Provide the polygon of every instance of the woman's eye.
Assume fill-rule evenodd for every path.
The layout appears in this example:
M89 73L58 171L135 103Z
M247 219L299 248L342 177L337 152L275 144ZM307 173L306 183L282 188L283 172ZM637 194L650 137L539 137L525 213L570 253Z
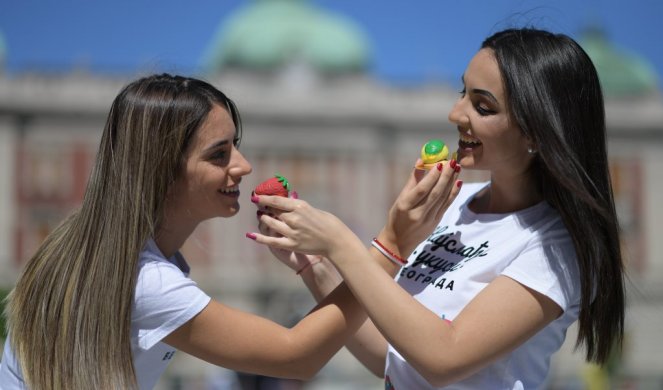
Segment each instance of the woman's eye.
M225 158L226 154L226 152L222 150L220 150L211 154L210 157L211 160L220 160Z
M481 115L487 115L491 113L491 111L485 108L480 105L477 105L476 108L477 112Z
M476 111L481 115L484 116L495 114L495 111L484 106L480 103L477 103L475 106Z
M480 115L484 116L488 115L495 114L495 111L488 108L484 106L482 106L481 102L475 102L474 106L476 110ZM465 96L467 92L465 87L463 87L463 89L458 93L462 96L460 97L465 97Z

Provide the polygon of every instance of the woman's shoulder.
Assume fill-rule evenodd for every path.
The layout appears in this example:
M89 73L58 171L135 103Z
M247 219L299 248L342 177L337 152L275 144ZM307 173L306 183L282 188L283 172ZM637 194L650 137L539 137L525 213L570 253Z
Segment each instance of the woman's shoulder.
M138 312L158 312L162 309L166 310L170 304L172 308L177 303L187 307L190 302L208 299L208 297L188 275L188 267L184 270L179 263L186 264L181 256L176 255L168 259L148 244L140 254L134 297L135 301L135 306ZM161 308L164 304L166 308Z
M157 296L163 293L163 288L168 289L172 286L181 285L186 285L193 283L188 276L188 266L181 256L176 255L169 259L162 255L150 239L140 253L138 263L136 286L136 296Z
M159 249L153 239L149 238L139 255L139 272L143 271L143 269L148 269L164 267L176 269L187 276L190 270L185 258L181 254L177 253L170 258L166 258Z

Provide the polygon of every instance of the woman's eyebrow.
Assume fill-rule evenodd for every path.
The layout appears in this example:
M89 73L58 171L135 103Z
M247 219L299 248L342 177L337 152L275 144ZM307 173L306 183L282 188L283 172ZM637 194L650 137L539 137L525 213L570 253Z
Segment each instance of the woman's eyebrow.
M499 102L498 101L492 93L486 90L482 89L475 88L470 90L473 93L488 97L491 100L497 105L499 106ZM465 86L464 74L461 77L461 81Z
M222 146L229 144L230 141L228 140L221 140L214 143L208 147L203 150L206 152L211 151L217 149Z
M498 101L493 94L486 90L480 89L474 88L476 89L472 89L471 92L488 97L491 100L497 105L499 106L499 102Z

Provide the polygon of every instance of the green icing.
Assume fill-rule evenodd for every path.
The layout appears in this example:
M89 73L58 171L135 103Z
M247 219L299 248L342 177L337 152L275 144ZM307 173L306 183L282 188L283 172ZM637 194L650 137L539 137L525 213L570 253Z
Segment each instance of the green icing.
M427 142L424 149L425 153L429 155L433 155L437 154L441 152L445 146L444 142L438 139L434 139Z
M289 191L290 189L290 185L287 179L283 176L277 173L275 176L280 183L282 184L285 189Z

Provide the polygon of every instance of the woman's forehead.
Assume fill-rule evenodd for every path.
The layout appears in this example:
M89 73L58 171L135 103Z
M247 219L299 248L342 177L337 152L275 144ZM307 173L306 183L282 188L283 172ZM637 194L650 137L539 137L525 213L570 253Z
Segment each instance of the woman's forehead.
M502 76L496 59L491 49L482 49L477 52L468 65L463 78L466 87L482 89L489 91L502 101L504 97L503 90Z
M208 114L205 120L198 131L196 133L196 138L202 141L222 138L225 139L229 138L230 139L234 138L236 132L235 125L230 115L226 109L218 105L214 105L212 109Z

